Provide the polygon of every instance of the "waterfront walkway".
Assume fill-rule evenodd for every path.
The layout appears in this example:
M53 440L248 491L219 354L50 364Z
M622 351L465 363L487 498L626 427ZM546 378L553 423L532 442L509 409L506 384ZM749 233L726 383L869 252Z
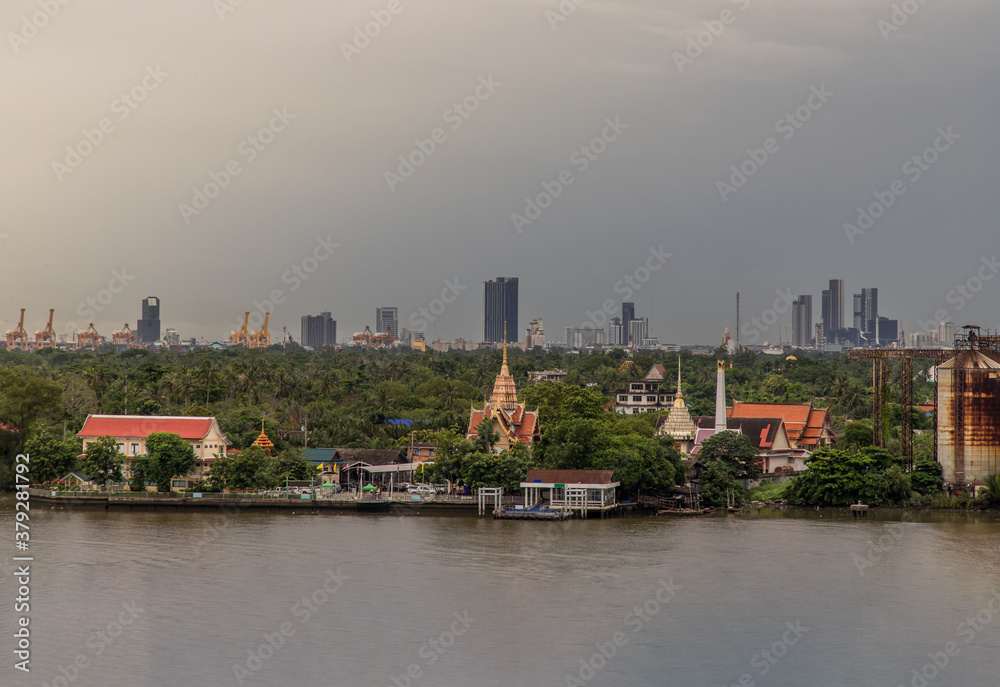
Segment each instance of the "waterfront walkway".
M474 497L438 495L416 499L408 493L383 494L378 498L359 498L352 494L338 494L323 498L312 495L289 494L277 495L226 493L199 493L115 492L111 493L30 489L32 502L54 508L89 508L120 511L147 511L152 512L219 509L234 510L268 510L381 512L402 514L419 512L475 511L477 505Z

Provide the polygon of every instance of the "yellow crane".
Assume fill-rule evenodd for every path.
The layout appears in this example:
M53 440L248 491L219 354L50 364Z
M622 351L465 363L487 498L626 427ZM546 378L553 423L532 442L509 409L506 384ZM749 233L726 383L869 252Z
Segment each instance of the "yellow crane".
M138 346L139 335L134 334L127 323L123 325L123 329L113 334L113 342L115 346L123 346L127 350Z
M266 311L263 325L257 330L250 335L249 348L265 348L271 345L271 338L268 330L269 312Z
M231 332L230 343L234 345L243 345L249 347L250 343L250 335L248 329L248 325L249 311L246 311L243 326L238 330Z
M105 337L99 334L92 323L90 323L88 329L78 333L77 338L77 349L91 348L95 350L101 343L105 341Z
M7 349L12 351L15 347L15 342L20 341L20 348L23 352L27 350L27 334L23 326L25 314L25 310L23 307L20 312L20 318L18 326L15 329L7 331L6 335L7 339Z
M56 334L53 328L54 309L50 309L50 313L48 323L45 329L36 331L35 336L35 348L55 347L56 343Z

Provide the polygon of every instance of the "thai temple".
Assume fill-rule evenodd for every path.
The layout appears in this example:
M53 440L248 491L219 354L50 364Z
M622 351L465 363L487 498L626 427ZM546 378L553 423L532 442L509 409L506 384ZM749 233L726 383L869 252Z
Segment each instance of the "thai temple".
M681 391L681 364L680 357L678 357L677 390L674 396L673 403L668 415L660 420L656 435L669 435L676 441L678 449L683 453L688 454L692 451L697 431L697 427L691 417Z
M540 430L537 410L530 411L526 409L525 404L517 402L517 392L515 382L508 369L507 356L507 346L504 342L502 364L500 372L496 377L491 396L482 409L472 408L467 438L472 441L478 437L477 427L485 420L493 420L494 431L499 435L499 442L493 447L496 452L502 451L517 443L531 445L540 442Z

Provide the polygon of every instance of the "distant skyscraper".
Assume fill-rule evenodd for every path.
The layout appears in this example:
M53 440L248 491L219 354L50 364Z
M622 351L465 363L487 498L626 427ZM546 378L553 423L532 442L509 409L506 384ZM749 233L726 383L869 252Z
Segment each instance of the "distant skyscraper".
M565 336L567 348L574 349L579 349L591 346L599 346L605 344L605 333L603 328L599 329L595 328L577 328L565 327Z
M137 323L137 328L136 333L140 338L140 343L151 343L160 339L160 303L158 297L148 297L142 300L142 318Z
M878 340L880 345L886 346L897 341L898 337L898 321L879 316L877 319L878 323Z
M862 294L854 294L853 299L853 326L860 331L865 331L864 322L863 297Z
M625 338L624 327L622 323L622 319L616 316L617 317L612 317L609 323L609 329L608 344L619 346L625 344Z
M302 316L301 321L301 346L318 347L328 345L334 345L336 341L336 321L332 319L330 312L323 312L318 316Z
M809 348L813 330L812 305L812 295L800 295L793 303L792 307L793 317L793 346L800 348Z
M542 318L536 318L530 322L526 331L525 348L530 349L539 346L544 347L545 341L543 323Z
M824 339L828 337L833 328L832 325L832 315L831 294L830 290L823 290L821 297L822 301L821 310L821 322Z
M641 347L648 334L648 318L639 318L633 319L629 322L625 333L626 337L625 345L635 347Z
M622 325L627 328L629 322L635 319L635 311L634 302L622 302Z
M518 277L500 277L493 281L487 281L483 283L483 311L484 315L483 336L483 342L501 342L504 338L504 332L506 327L506 343L516 343L519 339L518 310Z
M829 286L831 305L831 318L830 329L840 329L844 327L844 284L843 280L829 280Z
M861 293L862 317L863 326L858 328L867 334L870 338L874 338L875 333L878 320L878 288L863 288Z
M378 307L376 315L376 333L390 332L394 336L398 336L398 307Z

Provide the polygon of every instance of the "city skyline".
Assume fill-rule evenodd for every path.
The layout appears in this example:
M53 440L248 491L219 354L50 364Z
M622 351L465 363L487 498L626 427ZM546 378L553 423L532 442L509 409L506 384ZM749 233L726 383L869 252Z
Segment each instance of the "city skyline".
M301 315L301 336L297 339L292 332L288 338L308 346L350 342L354 334L361 333L366 326L376 333L387 331L409 343L409 335L419 334L429 341L450 341L457 340L496 343L502 338L506 311L507 317L517 322L519 277L503 277L483 282L483 339L456 337L435 332L435 338L427 339L427 332L421 329L399 328L398 307L381 306L376 308L375 326L367 323L344 332L343 338L336 338L336 322L328 310L317 315ZM649 316L636 316L635 302L623 301L617 304L605 302L606 309L630 318L627 326L619 315L605 319L606 324L598 327L592 312L590 320L579 327L565 327L562 342L568 345L618 345L642 347L647 340L670 346L698 346L713 345L713 341L663 341L653 335ZM772 309L764 314L764 324L759 317L741 318L743 333L753 335L745 343L749 345L773 345L780 341L804 348L815 344L812 326L812 294L801 294L793 300L788 295L780 294L774 305L783 299L790 307ZM879 321L888 327L886 331L898 333L898 338L916 334L929 338L943 323L924 323L926 330L906 331L900 328L897 321L880 315L878 311L878 288L864 287L852 299L852 324L856 325L860 319L868 324L854 345L864 345L866 341L874 341ZM142 317L135 332L140 333L147 317L159 316L160 298L148 297L141 300ZM844 293L844 280L832 279L828 283L832 288L821 291L828 307L832 300L829 295L834 289ZM500 332L495 342L486 338L487 308L495 310L490 326ZM258 329L266 309L248 314L250 330ZM761 339L760 334L768 329L768 324L779 331L779 341ZM521 340L516 330L507 325L507 342L514 343ZM838 342L847 333L855 330L846 327L834 331ZM884 346L898 339L895 333L887 338L884 334L878 337ZM207 342L223 340L184 335L180 337L186 341L194 339ZM419 314L433 318L431 311L425 309ZM824 318L822 314L816 328L821 329ZM841 316L843 324L847 324L846 311ZM179 336L175 327L167 329ZM768 314L774 315L767 324ZM553 344L557 341L550 338L548 343ZM325 328L332 325L332 333ZM825 343L836 343L827 338ZM439 307L446 308L442 300ZM322 343L309 343L313 339ZM829 318L833 313L823 313ZM597 330L600 334L588 333Z
M695 59L684 52L719 10L694 1L583 4L554 28L545 15L558 4L532 0L483 4L470 25L463 7L442 0L410 5L369 46L348 60L342 48L374 8L358 2L327 5L240 6L220 20L208 3L179 2L147 9L152 20L135 22L104 0L86 6L70 4L0 64L11 90L0 120L12 135L5 168L6 212L0 227L0 264L8 285L0 294L0 327L9 330L26 307L28 329L40 329L53 307L59 334L70 321L108 333L136 320L133 302L153 292L165 300L172 328L191 336L220 339L277 291L282 302L271 309L271 329L297 331L302 314L333 310L344 332L372 322L371 309L387 302L399 307L401 328L457 281L460 292L436 320L441 336L481 338L478 284L488 275L521 274L522 318L544 317L552 333L583 326L607 299L633 301L650 318L651 336L677 343L716 341L725 325L736 331L732 294L741 291L746 319L765 313L778 291L820 294L817 267L850 283L881 288L882 304L908 333L930 320L995 326L1000 320L992 195L985 187L997 172L995 69L1000 53L991 36L1000 7L972 0L954 0L945 12L921 5L920 14L888 36L878 29L890 8L870 1L823 2L789 12L786 2L733 9L735 21ZM0 24L17 33L33 4L0 10ZM942 47L952 42L976 46L967 56ZM181 47L175 37L192 26L202 29ZM651 250L671 255L651 271ZM112 280L117 291L110 303L102 295ZM777 324L759 338L778 341Z
M589 329L598 329L604 331L598 341L584 334L584 339L579 339L579 335L574 334L575 340L608 345L628 345L629 338L655 339L664 345L700 346L714 345L714 339L702 341L685 341L665 340L655 335L654 331L675 329L668 323L651 322L649 316L636 316L635 302L624 301L610 304L610 310L631 318L635 328L631 329L625 325L622 317L612 316L606 319L604 325L598 327L594 320L592 312L590 320L577 327L566 326L564 332L580 332ZM775 315L771 323L767 323L767 310L764 315L765 323L755 316L741 318L743 333L753 335L743 343L753 346L759 344L773 345L781 341L806 348L808 344L801 344L799 330L802 325L813 322L812 305L812 294L801 294L793 300L787 295L779 293L779 299L775 301L786 300L789 307L781 309L777 312L772 309L771 314ZM879 312L877 287L863 287L860 293L853 294L852 305L852 320L848 320L846 306L841 315L842 324L856 324L859 316L864 317L870 328L862 331L863 334L875 332L876 320L871 315L882 321L897 323L890 330L900 332L900 337L916 334L929 338L945 321L937 322L926 321L922 323L923 327L911 330L907 330L898 324L898 320L882 316ZM333 341L337 343L349 343L353 334L362 332L366 326L376 332L389 331L396 337L408 332L421 334L430 342L435 338L429 338L426 329L410 329L399 325L398 307L378 306L373 322L364 322L355 327L348 327L342 330L342 337ZM485 311L488 285L506 284L508 290L513 289L514 301L508 312L517 313L517 292L520 282L520 277L503 277L496 279L483 282L484 295L481 327L485 327L486 321ZM160 300L157 296L141 299L141 319L137 321L136 333L145 344L157 339L146 340L142 338L142 330L148 317L159 317ZM297 341L305 345L311 345L306 342L306 318L325 317L328 321L331 317L331 312L323 312L318 316L304 314L300 316L302 334L297 340L294 334L295 330L282 324L289 333L290 340ZM215 337L191 335L184 331L178 332L176 325L169 328L185 341L193 339L206 342L223 341L239 327L235 327L223 336ZM254 304L261 306L256 310L249 313L249 324L251 331L258 328L263 321L264 313L269 312L263 304ZM434 336L440 336L440 340L450 341L458 339L481 342L496 343L483 338L450 335L438 333ZM844 279L832 279L827 282L833 288L821 290L824 299L833 290L837 289L844 294ZM60 341L72 342L73 338L72 333L60 330L58 320L55 328ZM513 327L508 327L508 342L518 342L525 332L518 333ZM150 320L149 331L159 331L160 319ZM412 313L411 320L418 315L435 318L427 309L423 309L418 313ZM503 316L497 315L494 324L502 333L503 327ZM768 339L761 336L767 330L778 334L778 339ZM110 331L118 329L109 327L106 332L97 327L110 340ZM821 327L824 320L822 312L816 323L817 327ZM805 340L814 339L814 331L810 331L806 336ZM863 345L866 337L861 336L857 345ZM616 340L616 332L620 332L623 341ZM275 320L271 318L271 330L275 330ZM837 330L842 333L850 331L847 327ZM443 300L439 303L442 309L447 308ZM880 336L883 346L887 343L884 336ZM333 331L336 332L336 320L333 320ZM735 341L736 332L734 328L732 332ZM432 325L429 331L435 331ZM570 343L564 337L563 342ZM549 342L555 343L550 337ZM715 338L721 336L720 332ZM722 328L728 328L728 324Z

